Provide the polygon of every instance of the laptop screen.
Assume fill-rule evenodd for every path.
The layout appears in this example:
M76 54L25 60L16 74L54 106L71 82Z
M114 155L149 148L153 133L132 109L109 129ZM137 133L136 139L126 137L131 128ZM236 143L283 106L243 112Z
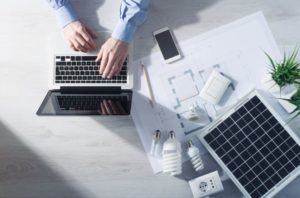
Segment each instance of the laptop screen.
M130 91L123 91L119 93L104 93L94 92L86 93L80 92L76 93L72 92L62 92L58 90L50 90L46 96L37 113L37 115L129 115L131 106L132 92Z

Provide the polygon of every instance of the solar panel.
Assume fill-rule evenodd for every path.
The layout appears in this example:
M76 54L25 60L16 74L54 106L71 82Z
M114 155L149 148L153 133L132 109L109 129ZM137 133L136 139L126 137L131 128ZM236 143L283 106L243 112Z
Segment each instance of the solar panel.
M221 165L227 167L227 171L231 172L235 180L248 194L246 195L254 198L266 195L269 191L283 180L300 165L300 147L290 133L286 126L283 126L269 109L256 94L249 98L242 106L237 108L234 112L225 117L221 122L200 137L200 139Z

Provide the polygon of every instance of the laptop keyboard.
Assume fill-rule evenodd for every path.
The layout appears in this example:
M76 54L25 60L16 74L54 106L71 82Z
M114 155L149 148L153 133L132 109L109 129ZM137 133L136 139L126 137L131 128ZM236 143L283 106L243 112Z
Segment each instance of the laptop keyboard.
M66 111L70 110L75 111L99 111L101 102L104 100L120 101L128 99L125 97L127 96L115 96L117 97L111 96L82 96L84 95L78 96L72 96L68 95L66 96L57 96L57 100L60 108L60 110L64 110Z
M97 57L95 56L55 56L55 66L56 68L55 83L67 83L65 84L72 83L127 83L127 59L123 64L122 69L119 75L114 76L110 79L104 79L99 73L99 69L100 63L95 61Z

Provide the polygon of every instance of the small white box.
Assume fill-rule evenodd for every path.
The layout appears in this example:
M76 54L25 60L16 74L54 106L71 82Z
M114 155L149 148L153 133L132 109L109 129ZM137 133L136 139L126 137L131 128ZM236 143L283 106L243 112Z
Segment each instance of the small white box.
M214 70L213 70L207 81L204 86L200 93L200 97L206 101L212 104L218 104L220 101L231 82L232 81L218 72Z

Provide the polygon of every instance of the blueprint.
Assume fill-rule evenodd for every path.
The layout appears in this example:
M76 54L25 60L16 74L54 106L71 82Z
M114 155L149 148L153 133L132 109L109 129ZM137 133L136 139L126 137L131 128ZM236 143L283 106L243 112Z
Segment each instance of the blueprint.
M188 158L185 154L187 141L191 138L202 153L206 152L205 148L195 139L195 134L200 132L205 125L200 125L187 119L187 114L191 106L196 105L200 107L208 116L209 120L207 124L253 89L261 87L261 80L267 71L268 61L264 55L264 51L277 59L281 57L280 53L264 17L262 13L259 12L233 22L216 29L178 44L181 50L184 58L172 64L166 64L159 52L150 55L139 60L134 63L135 71L135 78L133 99L132 114L134 122L155 174L161 172L161 158L152 158L149 154L153 132L158 129L162 132L162 142L166 139L169 131L174 130L177 138L182 144L182 148L184 157L183 161ZM201 90L213 69L215 69L233 81L221 101L218 105L212 105L202 100L199 96ZM147 67L155 99L154 108L149 104L149 91L140 66L141 62Z

